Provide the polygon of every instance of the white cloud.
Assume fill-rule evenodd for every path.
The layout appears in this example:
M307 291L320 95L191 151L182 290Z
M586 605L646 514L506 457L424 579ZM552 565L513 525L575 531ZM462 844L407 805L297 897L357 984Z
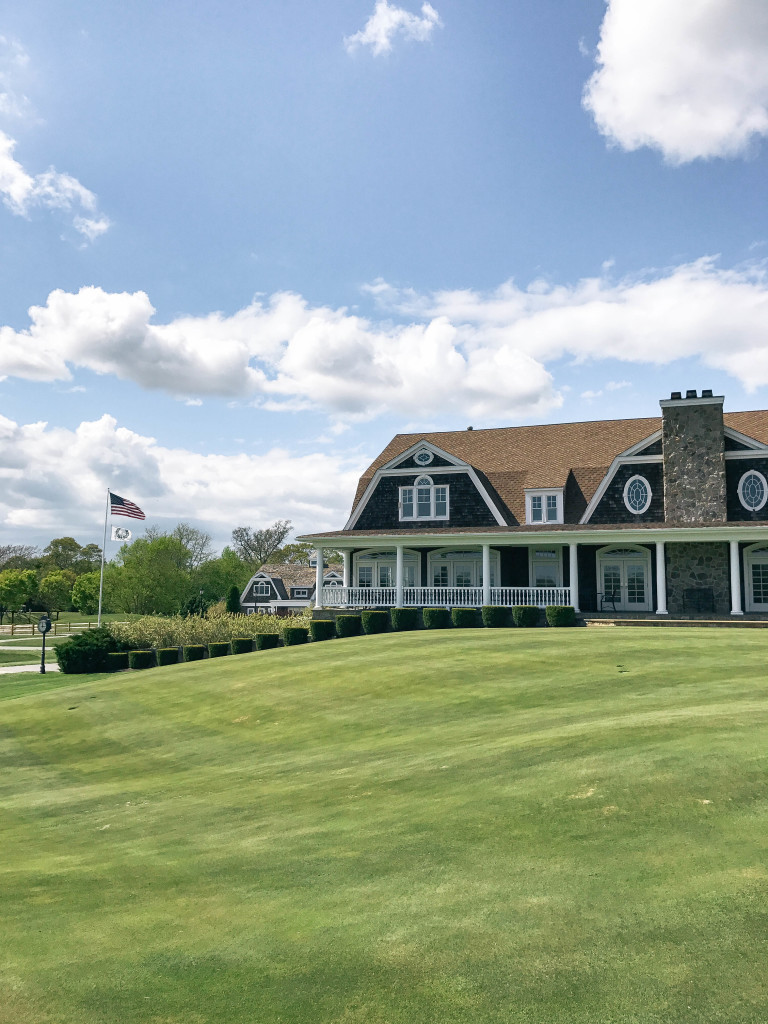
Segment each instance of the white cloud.
M58 172L53 168L35 176L30 175L12 154L17 142L0 130L0 194L6 207L16 215L28 217L34 208L44 208L62 211L71 215L74 228L89 243L109 229L110 221L98 212L98 204L96 196L71 175Z
M18 80L23 74L29 63L29 56L19 42L4 36L0 34L0 116L7 118L26 118L31 115L32 109L29 98L17 89Z
M268 410L321 410L332 416L336 431L353 422L385 414L425 421L458 412L478 424L542 416L563 401L552 375L557 360L619 360L629 364L667 365L677 359L697 358L706 366L728 372L750 390L768 384L768 261L725 270L709 257L664 271L618 280L604 275L561 286L538 280L523 289L510 280L491 292L464 290L423 295L377 282L370 289L384 310L379 320L351 314L344 309L310 306L300 296L281 292L228 316L180 317L166 324L152 324L154 310L146 293L109 293L92 286L75 293L52 291L45 306L32 307L27 330L0 327L0 375L43 381L70 380L76 367L114 376L194 402L208 395L252 402ZM625 379L605 384L610 391L629 386Z
M424 42L429 39L435 27L442 25L438 12L426 1L421 7L421 16L409 12L402 8L389 4L388 0L377 0L373 13L369 18L363 29L344 40L347 51L351 53L360 47L369 46L374 55L378 56L391 51L394 38L399 35L408 40Z
M165 521L194 520L203 523L221 543L226 543L233 527L244 524L262 526L280 518L292 519L296 530L336 529L348 514L358 477L369 460L359 454L350 458L327 453L296 454L278 447L262 454L201 454L190 450L164 448L153 439L119 426L111 416L80 424L75 430L49 427L46 423L18 424L0 415L0 520L4 532L31 537L34 531L45 531L48 537L68 534L99 540L107 486L137 502L147 514L148 523L163 526Z
M678 165L698 158L731 157L744 153L753 139L768 134L768 4L763 0L687 0L671 3L667 0L608 0L597 56L597 69L585 87L584 106L593 113L598 129L612 141L630 151L646 146L660 150L668 161Z

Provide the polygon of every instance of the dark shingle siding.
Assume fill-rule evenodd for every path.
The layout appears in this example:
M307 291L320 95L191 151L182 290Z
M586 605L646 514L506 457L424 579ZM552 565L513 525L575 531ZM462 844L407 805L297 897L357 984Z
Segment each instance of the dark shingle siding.
M497 526L496 520L467 473L441 474L433 478L435 485L447 484L449 488L449 520L418 520L401 522L399 518L399 487L413 485L416 478L413 474L382 477L355 526L359 530L396 530L424 529L432 525L443 528L469 526ZM428 475L428 470L422 470L423 475Z
M663 468L661 463L621 465L589 520L590 524L604 524L664 522ZM626 482L633 476L643 476L648 482L652 492L652 498L649 508L643 513L638 515L629 511L624 502L623 493Z

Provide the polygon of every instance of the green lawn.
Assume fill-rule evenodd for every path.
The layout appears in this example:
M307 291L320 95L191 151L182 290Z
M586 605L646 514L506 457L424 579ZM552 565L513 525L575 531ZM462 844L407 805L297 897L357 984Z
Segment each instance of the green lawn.
M8 665L39 664L41 659L41 653L33 651L15 650L12 647L8 648L0 646L0 667ZM46 652L46 663L49 659L49 654L51 661L55 662L55 655L47 647Z
M768 630L603 629L599 630L478 630L374 636L108 677L0 676L0 814L2 982L0 1024L474 1024L488 1022L552 1024L763 1024L768 1018L768 679Z

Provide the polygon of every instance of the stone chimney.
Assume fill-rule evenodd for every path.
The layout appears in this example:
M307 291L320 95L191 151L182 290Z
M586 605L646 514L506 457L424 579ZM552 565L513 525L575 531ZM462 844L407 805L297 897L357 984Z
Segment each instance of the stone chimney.
M660 401L662 412L662 437L665 521L678 523L726 522L726 493L724 449L723 396L713 396L711 390L704 390L699 398L695 390L688 390L683 398L681 392L672 392L670 399Z

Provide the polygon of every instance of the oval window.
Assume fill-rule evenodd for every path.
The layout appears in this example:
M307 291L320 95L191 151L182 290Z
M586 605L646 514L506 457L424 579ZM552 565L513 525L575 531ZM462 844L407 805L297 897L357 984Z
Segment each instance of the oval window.
M756 470L750 470L742 476L738 488L739 498L744 508L752 512L760 510L765 504L768 497L768 488L765 477Z
M628 510L634 514L638 515L644 513L650 505L652 494L650 486L647 480L641 476L633 476L626 483L624 489L624 501Z

